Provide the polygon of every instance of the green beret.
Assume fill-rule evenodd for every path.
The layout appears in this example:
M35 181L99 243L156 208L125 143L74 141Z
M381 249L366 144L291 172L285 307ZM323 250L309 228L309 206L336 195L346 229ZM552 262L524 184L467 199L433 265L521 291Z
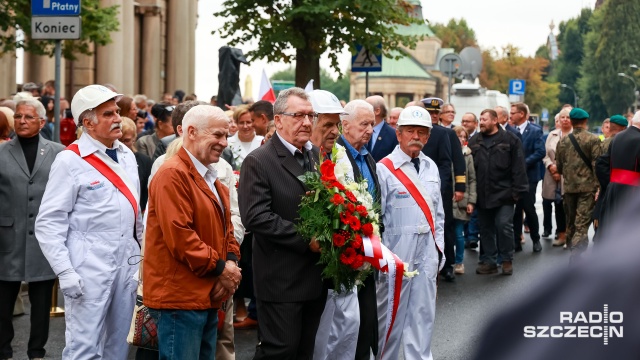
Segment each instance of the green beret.
M584 110L580 108L573 108L570 113L569 115L570 119L575 120L582 120L587 119L589 118L589 114Z
M625 127L629 126L628 125L628 121L625 116L619 115L614 115L610 117L610 122Z

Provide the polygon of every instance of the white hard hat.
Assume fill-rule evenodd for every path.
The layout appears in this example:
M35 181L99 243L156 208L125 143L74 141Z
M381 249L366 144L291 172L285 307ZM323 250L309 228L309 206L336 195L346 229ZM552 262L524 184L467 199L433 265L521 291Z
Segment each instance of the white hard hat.
M77 126L78 124L80 115L87 110L94 109L108 100L114 99L117 103L124 95L116 93L106 87L101 85L89 85L77 91L72 100L71 107L72 114Z
M397 126L405 126L409 125L418 126L422 126L432 128L432 124L431 117L427 110L422 107L418 106L410 106L404 109L403 109L399 116L397 123Z
M309 92L310 100L312 104L314 111L319 114L334 114L347 115L347 114L336 96L330 92L323 90L314 90Z

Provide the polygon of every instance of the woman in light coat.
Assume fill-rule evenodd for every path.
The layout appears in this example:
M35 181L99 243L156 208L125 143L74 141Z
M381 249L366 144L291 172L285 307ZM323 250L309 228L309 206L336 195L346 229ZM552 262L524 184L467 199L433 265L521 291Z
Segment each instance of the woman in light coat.
M544 231L543 236L551 233L552 224L551 219L551 207L555 205L556 232L557 236L553 244L555 246L564 246L566 239L566 220L563 207L562 196L563 191L562 186L562 179L561 175L557 173L556 164L556 149L557 145L562 138L572 132L572 126L569 118L570 108L564 108L557 116L556 128L549 133L545 145L546 155L543 161L545 167L545 171L542 188L543 208L546 208L543 223Z
M464 274L464 266L463 262L465 242L466 239L465 226L469 221L475 206L477 196L476 191L476 180L474 164L470 149L466 146L469 135L463 126L456 126L453 129L461 143L466 167L466 191L462 200L457 202L453 199L453 212L455 221L456 237L456 253L454 271L457 274Z

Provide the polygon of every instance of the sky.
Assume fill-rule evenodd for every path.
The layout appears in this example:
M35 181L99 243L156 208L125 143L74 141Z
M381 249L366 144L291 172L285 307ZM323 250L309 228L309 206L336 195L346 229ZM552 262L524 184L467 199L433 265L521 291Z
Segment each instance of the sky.
M524 55L533 56L539 46L546 43L546 39L550 31L549 24L553 21L556 26L554 33L558 33L558 25L563 21L577 16L584 7L593 8L596 0L452 0L444 1L422 0L423 16L431 23L446 23L452 18L464 18L475 33L481 48L500 48L508 44L512 44L520 48ZM216 94L218 87L218 49L227 43L216 34L212 36L211 32L219 27L220 21L211 21L213 13L222 9L222 0L198 1L199 18L196 33L196 83L195 93L202 99L207 99ZM246 76L251 76L253 93L248 95L256 99L259 88L263 68L268 76L289 66L283 63L268 63L262 60L255 60L249 66L241 65L240 86L244 96ZM349 52L345 51L339 55L340 67L344 72L350 64L351 56ZM321 61L321 67L329 69L329 61L325 55ZM256 44L246 44L238 47L248 52Z

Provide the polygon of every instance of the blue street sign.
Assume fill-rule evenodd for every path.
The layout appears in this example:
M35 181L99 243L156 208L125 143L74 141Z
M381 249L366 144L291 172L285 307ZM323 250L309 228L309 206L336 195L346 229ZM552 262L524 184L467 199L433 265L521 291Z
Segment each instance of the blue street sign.
M31 3L32 16L79 16L81 8L80 4L81 0L32 0Z
M511 79L509 82L509 95L525 95L525 80L517 79Z
M382 55L376 55L372 52L365 48L361 45L356 45L356 55L352 57L351 65L352 65L351 72L378 72L382 71ZM381 43L376 46L381 50Z

